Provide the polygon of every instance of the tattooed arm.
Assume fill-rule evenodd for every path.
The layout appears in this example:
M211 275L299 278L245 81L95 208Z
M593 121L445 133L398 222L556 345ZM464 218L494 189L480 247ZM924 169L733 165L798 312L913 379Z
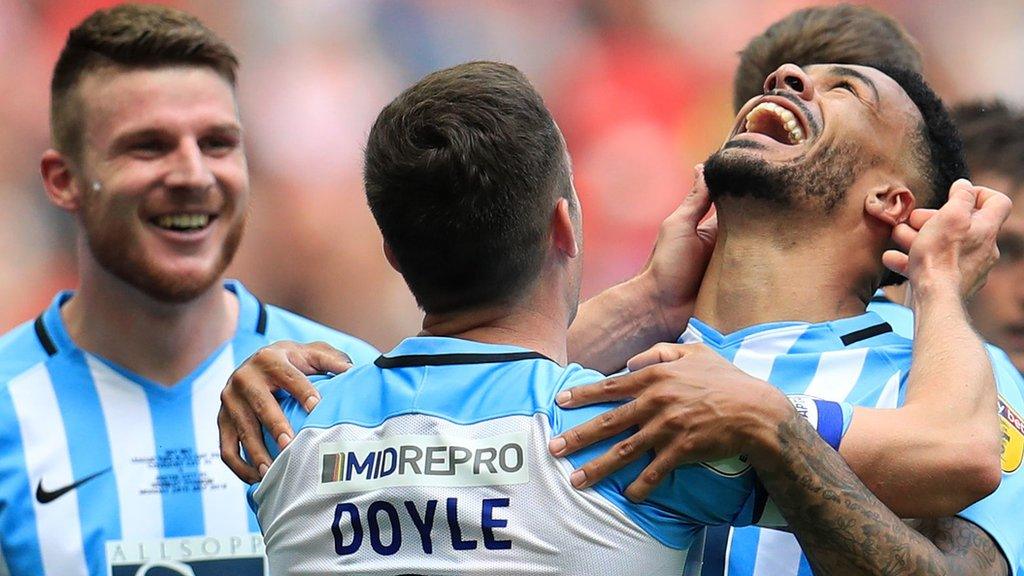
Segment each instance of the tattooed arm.
M1009 573L1006 560L992 539L977 526L961 518L947 518L915 522L916 530L902 521L879 501L852 472L841 457L826 444L806 421L791 409L775 430L766 432L756 444L760 447L750 453L751 462L806 555L816 575L946 575L1005 576ZM780 407L788 403L779 393Z

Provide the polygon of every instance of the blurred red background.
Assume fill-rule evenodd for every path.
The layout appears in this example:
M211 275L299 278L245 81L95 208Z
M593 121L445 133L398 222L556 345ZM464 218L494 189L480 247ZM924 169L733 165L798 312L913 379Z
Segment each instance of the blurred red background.
M262 298L350 332L386 348L418 329L421 317L399 276L384 262L377 233L362 196L360 163L364 138L378 110L403 88L431 70L474 59L502 60L517 65L536 83L562 128L574 159L576 184L584 205L585 247L584 297L633 274L643 265L660 223L689 189L693 166L714 150L731 125L731 80L740 47L772 22L807 3L790 0L609 0L605 1L391 0L213 0L170 3L197 15L237 48L243 63L239 92L255 196L246 240L230 274L241 279ZM69 28L94 9L112 2L0 0L0 214L0 332L38 314L57 289L74 286L74 222L46 203L38 177L38 160L47 146L48 86L51 68ZM949 103L973 97L999 96L1024 104L1024 3L891 0L870 3L900 19L922 45L928 78Z

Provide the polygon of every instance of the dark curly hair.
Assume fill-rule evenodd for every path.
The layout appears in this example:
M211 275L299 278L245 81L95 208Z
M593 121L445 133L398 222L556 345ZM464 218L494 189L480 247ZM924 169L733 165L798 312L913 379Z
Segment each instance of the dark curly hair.
M965 160L962 140L949 112L941 100L918 73L907 69L884 64L877 64L872 66L897 82L918 109L922 117L915 144L915 157L920 173L928 183L930 189L926 193L914 190L919 207L938 208L947 201L950 187L957 179L970 177ZM906 279L889 271L883 279L883 285L900 283Z
M919 169L930 186L930 194L924 197L919 191L915 191L920 207L938 208L946 202L951 185L958 179L970 177L965 159L962 139L950 113L941 100L919 74L907 69L883 64L872 66L897 82L919 110L923 120L918 135L919 140L917 154Z

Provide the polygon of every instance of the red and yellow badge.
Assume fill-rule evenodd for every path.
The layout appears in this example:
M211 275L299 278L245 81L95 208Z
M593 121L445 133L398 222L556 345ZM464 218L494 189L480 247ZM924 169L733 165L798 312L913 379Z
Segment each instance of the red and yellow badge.
M1003 473L1011 473L1017 471L1024 459L1024 419L1007 404L1001 395L998 399L998 405L1002 435L1002 449L1001 464Z

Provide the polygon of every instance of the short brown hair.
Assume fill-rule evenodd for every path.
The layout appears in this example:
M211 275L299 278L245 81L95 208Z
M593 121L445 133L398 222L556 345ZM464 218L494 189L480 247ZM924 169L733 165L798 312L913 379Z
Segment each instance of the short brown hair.
M573 197L568 164L562 137L541 96L521 72L511 65L492 62L471 62L429 74L384 107L371 129L365 153L364 181L369 206L408 286L426 313L446 313L514 302L537 279L544 264L547 232L557 197Z
M1024 112L999 100L979 100L961 104L954 107L951 112L963 140L967 164L975 175L987 172L1007 177L1016 189L1024 185ZM1015 190L1006 190L1008 194Z
M783 64L792 63L802 67L817 63L831 63L861 65L884 64L921 73L923 67L921 54L916 42L898 22L891 17L871 7L841 4L833 6L816 6L799 10L772 24L761 34L752 39L739 54L740 62L734 79L733 94L734 109L738 111L748 100L762 93L765 78Z
M237 58L229 46L196 18L181 11L161 6L126 4L93 13L71 31L55 66L51 84L51 135L54 148L75 158L80 153L83 126L80 108L74 101L74 91L85 74L106 68L140 69L182 65L207 67L215 71L234 87L236 83Z

